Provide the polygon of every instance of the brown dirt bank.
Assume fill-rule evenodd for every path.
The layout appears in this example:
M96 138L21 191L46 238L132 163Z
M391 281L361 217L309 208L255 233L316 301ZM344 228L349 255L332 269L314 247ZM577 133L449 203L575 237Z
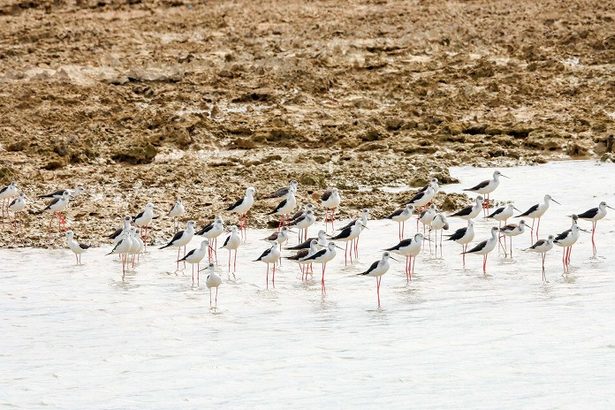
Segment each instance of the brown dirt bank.
M431 174L449 180L447 166L462 164L505 164L542 162L551 158L597 156L612 159L615 110L615 37L613 30L615 11L606 1L441 2L401 1L281 1L247 2L64 0L3 1L0 10L0 183L16 180L29 195L80 183L88 186L90 192L72 207L73 228L84 238L99 243L109 224L152 200L167 208L170 193L181 195L194 212L191 216L202 223L251 184L261 193L291 178L299 179L304 200L311 192L332 184L344 189L343 215L354 214L360 207L380 207L380 217L386 201L401 202L410 194L364 193L363 187L377 188L389 184L421 185ZM60 243L58 238L42 239L40 217L29 215L26 232L2 237L0 245L16 239L19 245L45 246ZM260 202L253 212L259 225L267 221L261 214L273 204ZM171 223L161 220L157 237L168 236Z

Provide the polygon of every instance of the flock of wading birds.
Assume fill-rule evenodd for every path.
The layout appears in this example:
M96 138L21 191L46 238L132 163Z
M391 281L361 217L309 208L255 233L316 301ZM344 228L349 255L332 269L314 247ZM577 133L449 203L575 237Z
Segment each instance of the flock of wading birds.
M521 213L512 203L491 211L490 195L499 186L501 177L508 178L497 170L491 178L465 190L479 195L471 204L448 216L466 219L467 225L448 235L442 233L450 228L446 216L431 203L439 188L438 180L434 178L414 195L410 202L385 217L398 223L399 243L384 250L381 259L374 261L361 275L376 277L376 290L379 308L381 278L390 268L389 259L397 260L391 254L406 257L405 274L408 282L412 280L416 258L428 241L431 253L431 242L435 243L435 253L442 255L443 236L461 245L463 267L466 254L482 255L483 259L483 273L487 275L487 260L489 253L499 246L504 252L504 258L513 253L513 238L529 230L533 244L524 250L540 254L542 278L546 283L545 257L555 244L563 248L562 262L564 275L569 272L572 246L577 242L581 231L590 232L577 225L579 219L592 222L592 249L596 255L595 233L597 222L606 216L607 208L613 209L603 201L595 208L572 216L572 226L558 235L550 235L545 239L539 239L540 219L549 208L551 202L559 203L547 194L541 202ZM266 285L269 289L269 275L274 288L276 267L281 263L283 245L295 254L284 258L297 262L304 282L313 275L313 264L321 264L321 290L326 294L325 275L327 263L336 258L336 249L342 249L332 241L345 242L344 256L346 264L359 254L358 242L362 231L367 228L369 210L363 209L359 218L352 220L341 228L335 229L335 214L342 200L337 188L327 189L319 198L325 217L325 230L319 230L317 237L308 238L308 230L316 221L314 204L306 204L301 211L296 212L298 183L293 180L289 185L263 197L267 199L283 198L269 214L279 217L279 228L265 239L271 245L255 260L267 265ZM239 216L239 223L227 229L221 216L217 216L212 222L198 230L195 221L188 221L184 230L177 231L178 220L187 214L181 199L177 199L166 215L174 220L177 233L160 249L177 248L176 273L187 263L192 267L192 286L200 286L200 271L207 270L206 285L210 292L210 307L217 308L218 289L223 280L214 269L219 248L228 250L228 274L235 276L237 251L246 238L249 212L255 201L255 188L248 187L244 196L225 209ZM145 252L152 223L156 218L154 204L146 203L144 210L134 217L126 216L122 226L109 236L114 246L107 255L118 255L122 263L122 280L130 267L135 268L141 254ZM86 191L81 186L74 189L64 189L38 197L50 200L43 209L35 213L51 212L50 227L56 218L59 230L66 230L65 215L71 199ZM16 224L18 214L26 210L28 199L14 182L0 189L3 217L12 218ZM499 226L492 227L490 237L469 247L474 238L473 220L482 213L487 218L498 222ZM81 263L81 255L91 246L77 241L72 231L66 231L67 246L75 255L77 265ZM416 214L417 234L404 240L405 224ZM196 234L205 238L198 248L187 251L186 247ZM512 217L515 210L520 213L513 217L532 219L531 227L522 218L518 224L508 224L508 219ZM298 245L287 246L294 227L297 231ZM227 232L221 248L217 247L217 239ZM208 266L202 270L199 264L208 257ZM419 223L423 225L423 233L418 233ZM327 234L330 225L332 234Z

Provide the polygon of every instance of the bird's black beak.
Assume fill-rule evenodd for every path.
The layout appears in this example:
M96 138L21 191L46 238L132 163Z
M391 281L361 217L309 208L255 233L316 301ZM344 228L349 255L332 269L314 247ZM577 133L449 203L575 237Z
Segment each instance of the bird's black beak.
M399 262L399 260L394 258L395 257L389 256L389 258L397 262Z
M552 197L551 199L552 201L559 205L561 205L561 203L560 203L554 199Z

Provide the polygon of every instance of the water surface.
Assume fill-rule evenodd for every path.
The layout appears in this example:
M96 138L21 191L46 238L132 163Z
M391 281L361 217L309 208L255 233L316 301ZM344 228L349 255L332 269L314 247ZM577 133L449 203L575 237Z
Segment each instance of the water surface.
M252 262L265 247L263 231L250 231L248 243L239 251L239 281L221 286L218 312L209 311L207 288L192 289L189 276L169 274L174 270L174 251L152 250L132 274L122 283L119 264L105 254L109 249L95 249L83 256L85 266L73 266L74 256L65 250L0 250L0 334L0 407L16 408L105 409L143 408L156 409L226 406L237 408L304 407L485 408L552 408L613 408L612 387L615 379L614 262L613 218L610 214L598 225L599 258L591 258L590 236L584 233L572 254L571 275L561 277L561 251L558 247L547 258L548 284L541 284L538 256L519 251L529 244L529 234L517 240L514 260L493 254L489 261L490 277L482 276L480 257L469 256L467 270L460 269L459 245L446 243L443 260L430 257L428 252L419 258L415 280L407 287L402 264L395 264L382 281L383 310L376 309L375 279L355 276L378 256L382 248L396 243L397 226L393 223L371 221L360 242L360 262L345 268L341 254L328 269L328 294L323 299L317 281L304 286L299 279L296 265L286 261L280 270L274 291L264 291L264 266ZM567 229L571 222L565 215L595 206L602 200L615 204L612 183L615 165L581 161L501 169L512 179L503 181L494 198L513 201L523 211L549 193L563 205L550 208L541 225L541 237ZM453 168L452 173L463 183L442 188L454 192L490 176L492 169ZM490 224L481 219L477 222L477 239L487 238ZM225 272L225 254L221 251L219 272ZM451 220L452 230L463 225L463 221Z

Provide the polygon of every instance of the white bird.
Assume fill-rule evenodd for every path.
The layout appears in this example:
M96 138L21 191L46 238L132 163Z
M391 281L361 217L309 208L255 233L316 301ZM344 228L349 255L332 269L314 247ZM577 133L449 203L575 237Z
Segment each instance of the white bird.
M294 190L295 194L296 193L298 188L298 182L295 180L291 180L288 186L286 187L281 188L263 197L265 199L269 199L286 197L291 190Z
M217 309L218 303L218 291L219 287L222 283L222 278L215 272L215 268L214 264L209 264L208 270L208 274L206 278L206 285L210 292L210 310L212 307L212 288L215 288L215 304L213 305L213 309Z
M510 238L510 257L512 258L513 254L513 250L512 241L513 237L520 235L524 233L526 228L532 229L526 224L524 220L520 220L519 224L509 224L499 229L502 234ZM507 257L506 240L504 240L504 244L503 248L504 248L505 257Z
M128 254L132 246L133 241L132 236L130 231L127 231L120 236L123 238L118 241L110 252L105 255L115 254L119 255L122 263L122 280L124 280L127 266L128 262Z
M450 215L452 217L459 217L465 220L471 220L477 217L480 213L483 208L483 196L478 196L472 205L467 206L460 210Z
M474 239L474 222L470 219L467 226L456 230L453 234L449 235L447 241L454 241L461 245L462 245L462 258L463 268L465 268L465 253L467 249L468 244Z
M335 230L334 225L335 217L335 213L341 202L341 197L338 189L334 187L326 190L320 197L321 206L325 209L325 231L327 228L327 223L330 222L333 230Z
M255 262L260 261L266 263L267 267L266 282L266 288L269 289L269 273L270 269L269 265L273 263L273 268L272 285L275 289L275 277L276 265L280 258L281 254L277 244L273 243L271 247L264 251Z
M207 250L209 246L209 241L206 239L204 239L198 248L193 249L184 255L178 262L186 262L191 264L192 282L193 287L195 284L195 267L197 274L197 281L196 285L199 287L200 277L198 273L200 270L200 263L204 258L206 254Z
M429 207L420 214L418 220L423 226L423 234L424 236L428 231L430 240L431 229L427 230L427 227L431 228L432 222L438 211L435 204L431 204ZM431 254L431 241L429 244L429 250Z
M311 263L304 260L306 258L318 252L319 248L317 239L312 238L309 244L309 248L302 248L298 250L295 254L289 257L285 257L286 259L295 261L298 263L300 270L302 274L302 281L306 279L311 270L312 273L314 272L311 269Z
M293 246L284 248L290 250L298 250L305 249L309 248L313 239L317 241L317 245L319 249L327 246L329 241L328 241L326 232L323 230L319 230L317 236L317 237L308 238L308 239L300 244Z
M281 230L277 232L273 232L272 234L262 240L278 244L280 248L280 252L282 249L282 245L287 242L289 237L288 234L291 231L285 226L281 228Z
M300 260L307 263L320 263L322 267L321 284L321 292L326 293L325 279L325 275L326 267L327 263L334 259L336 255L336 248L341 250L334 242L330 242L325 249L322 249L313 254L308 256Z
M572 247L577 241L580 235L580 229L577 224L578 216L576 215L572 215L572 224L571 228L561 233L555 237L554 242L556 244L564 249L562 260L565 275L569 272L570 258Z
M597 222L605 217L607 213L607 208L611 209L615 209L606 204L606 202L602 201L597 208L592 208L582 213L578 214L578 218L584 220L592 222L592 242L593 256L596 257L597 250L595 240L595 234Z
M541 255L542 279L543 282L546 282L545 269L545 261L546 253L553 248L554 240L554 235L549 235L547 240L542 239L538 241L530 247L525 250L536 253Z
M65 225L66 219L62 212L66 211L69 204L70 198L70 194L66 191L60 198L55 198L40 212L49 211L53 212L54 217L58 218L58 229L61 230ZM53 216L49 224L50 229L53 221Z
M231 255L234 250L234 255L232 267L232 273L234 278L236 279L235 275L236 269L237 250L241 244L241 239L240 235L236 226L232 226L230 233L226 238L221 248L228 250L228 270L231 274Z
M154 211L155 207L153 203L149 202L145 206L144 210L134 217L133 220L134 224L142 230L142 236L146 244L149 236L149 230L151 221L154 219Z
M443 250L442 252L443 231L447 230L449 229L449 225L446 218L444 214L438 212L433 219L431 225L431 230L435 231L435 239L434 237L435 245L435 249L436 257L438 257L438 247L440 250L440 256L442 257ZM438 242L438 232L440 232L440 238Z
M132 266L134 270L136 263L140 258L140 256L145 250L145 244L140 235L140 230L131 226L130 233L132 238L132 242L131 247L128 254L132 255Z
M254 204L254 195L256 191L254 187L248 187L245 192L245 195L233 204L226 208L226 210L233 213L237 213L239 216L239 229L244 237L247 229L248 223L248 213Z
M78 186L74 189L61 189L48 194L40 195L37 197L43 199L54 198L58 198L63 197L64 193L68 193L71 197L76 197L80 195L86 191L84 187L82 186Z
M548 209L551 201L560 204L549 195L548 194L544 196L543 203L536 204L531 207L526 211L519 215L515 216L515 218L522 217L527 217L532 219L532 224L531 228L532 232L531 240L532 242L535 234L537 240L538 239L540 223L540 219L545 213ZM538 220L538 224L534 232L534 224L536 220Z
M410 219L414 211L414 207L412 205L408 204L401 208L397 209L392 213L387 216L386 219L390 219L398 223L398 230L399 240L402 240L404 238L405 222Z
M167 216L173 219L175 228L176 230L178 226L178 219L185 215L186 211L185 207L181 198L177 198L177 199L167 214Z
M126 216L123 221L123 226L115 230L112 234L108 236L108 238L114 240L114 244L118 242L119 240L118 238L123 232L127 232L129 228L131 225L132 219L130 216Z
M419 233L416 233L413 238L404 239L394 246L384 250L406 257L406 263L405 270L407 282L411 281L415 266L415 261L422 248L423 242L425 239L423 234Z
M429 204L436 194L436 190L435 186L437 186L437 181L435 184L432 180L424 190L420 190L409 200L408 204L413 206L416 209L421 208Z
M378 308L381 308L380 297L380 292L381 279L384 274L388 271L390 267L389 262L389 258L396 260L390 256L390 253L385 251L382 256L380 260L373 262L369 268L365 271L357 275L371 276L376 278L376 288L377 292Z
M345 265L347 265L349 255L350 259L350 263L352 263L353 246L353 242L357 239L362 231L366 227L361 220L356 220L352 226L347 226L340 232L336 235L331 238L333 240L340 240L345 242Z
M77 242L74 238L74 231L67 231L66 234L67 244L69 248L75 255L77 265L81 265L81 254L91 247L91 245Z
M472 187L473 188L464 189L464 191L474 192L479 194L486 195L485 202L485 209L488 209L490 206L489 199L490 201L490 194L499 186L500 182L499 177L508 178L499 171L495 171L493 174L493 179L485 180Z
M368 208L363 208L361 211L361 215L358 219L353 219L346 224L345 226L337 230L342 231L347 228L352 228L359 220L361 223L361 230L367 228L367 224L369 219L369 212L370 212ZM354 250L355 258L358 258L358 245L360 236L356 236L351 242L351 251Z
M491 236L489 239L482 241L472 248L464 253L469 254L475 254L483 256L483 272L485 275L487 274L486 267L488 255L490 252L494 250L498 242L498 227L491 227Z
M195 234L201 236L205 236L209 241L210 245L208 255L208 259L210 263L214 258L217 264L217 239L224 231L224 223L222 218L219 215L215 217L214 221L209 224L205 226L199 231Z
M290 222L288 226L291 227L295 227L299 229L298 238L300 241L302 237L304 241L307 240L308 234L308 228L314 224L316 220L312 209L307 209L302 215L295 219Z
M178 249L177 262L176 272L180 270L179 267L180 261L179 263L181 248L184 247L184 253L186 245L192 240L195 233L196 222L192 221L188 221L187 225L185 230L180 231L176 233L170 241L165 245L158 249L164 249L168 247L175 247Z
M25 193L22 192L14 199L10 202L7 208L8 213L9 217L11 212L13 213L13 219L16 224L17 222L17 214L24 211L27 205Z
M288 215L292 213L296 206L295 189L291 187L288 192L286 198L278 204L274 210L268 213L269 216L274 214L279 216L279 227L286 225Z
M515 210L519 211L513 204L509 204L504 207L501 207L495 210L495 211L486 217L490 219L494 219L499 222L500 228L502 224L506 224L509 218L513 216Z

